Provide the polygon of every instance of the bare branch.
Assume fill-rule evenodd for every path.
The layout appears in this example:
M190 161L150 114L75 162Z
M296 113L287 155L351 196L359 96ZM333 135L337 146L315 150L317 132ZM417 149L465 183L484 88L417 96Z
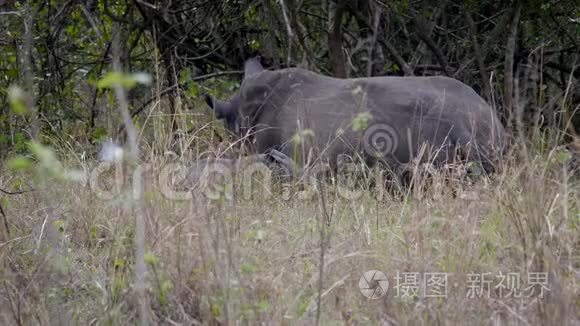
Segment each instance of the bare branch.
M416 28L417 33L418 37L422 40L433 53L437 59L441 66L445 74L449 76L452 75L448 62L445 56L442 51L433 40L430 36L428 31L427 24L422 16L417 14L413 13L413 22Z
M135 213L135 223L136 227L135 236L135 269L136 285L135 285L139 303L139 314L141 325L148 325L149 318L148 315L148 302L146 294L145 281L146 266L144 258L145 252L145 227L143 203L141 196L142 189L133 189L134 193L138 192L139 196L137 206ZM128 138L132 163L135 163L139 158L139 152L136 128L131 118L128 108L128 103L125 91L121 85L116 85L114 90L117 97L119 110L123 119ZM122 71L120 60L121 47L120 43L119 26L113 34L113 68L117 73ZM140 175L136 178L142 178Z
M287 59L287 64L289 67L291 63L291 59L292 41L294 36L289 18L286 5L285 4L284 0L278 0L279 3L281 7L283 16L287 31L288 42Z
M33 68L32 64L33 38L34 21L35 11L32 7L31 1L26 1L24 23L24 43L23 47L24 51L23 61L24 75L24 79L29 100L27 104L29 109L31 112L31 121L30 125L31 133L31 138L36 139L40 130L37 108L35 104L35 100Z
M10 235L10 233L8 221L7 216L0 202L0 215L2 215L4 226L7 234ZM15 191L13 192L5 190L0 188L0 193L7 195L16 195L23 194L29 192L34 191L34 189Z
M487 39L481 47L481 56L485 62L487 55L490 50L491 46L499 40L500 36L505 30L510 21L510 19L513 14L513 10L510 10L503 14L499 22L495 27L488 35Z
M576 69L579 67L575 66L571 67L561 64L554 62L548 62L544 64L546 65L545 66L565 73L570 74L576 78L580 78L580 69Z
M15 195L22 194L34 191L34 189L24 190L17 191L13 192L7 191L3 189L0 188L0 193L2 193L8 195Z
M380 42L389 52L393 57L406 76L413 76L414 74L413 70L410 66L403 58L399 52L394 48L390 42L383 40L379 40L379 44Z
M491 98L491 88L489 84L489 77L485 68L484 58L481 50L480 45L477 39L477 27L472 18L470 14L464 6L463 9L464 15L469 27L470 35L474 54L478 67L482 85L484 92L484 98L489 101Z
M10 235L9 225L8 223L7 216L4 211L2 206L0 202L0 215L2 215L4 225L7 235Z
M504 109L509 121L512 117L514 97L514 57L519 19L522 7L521 1L517 0L517 2L510 24L510 31L506 45L504 69Z

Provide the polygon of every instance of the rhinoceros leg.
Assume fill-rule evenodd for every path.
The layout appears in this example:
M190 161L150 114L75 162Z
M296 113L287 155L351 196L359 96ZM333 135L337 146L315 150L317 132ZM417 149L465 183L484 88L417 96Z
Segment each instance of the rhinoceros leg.
M268 154L277 164L279 164L282 169L284 174L283 177L289 179L300 178L302 175L302 170L297 167L295 163L290 157L283 153L275 149L271 149Z

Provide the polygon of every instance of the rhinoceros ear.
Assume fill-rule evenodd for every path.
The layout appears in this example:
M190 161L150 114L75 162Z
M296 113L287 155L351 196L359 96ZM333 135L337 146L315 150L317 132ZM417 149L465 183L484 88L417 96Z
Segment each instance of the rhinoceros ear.
M260 61L262 57L258 56L257 56L247 60L246 61L244 65L244 78L248 78L259 73L263 71L264 69Z
M206 103L209 107L213 109L216 114L216 119L225 119L235 113L234 107L230 102L222 101L216 99L209 94L205 94L204 97Z

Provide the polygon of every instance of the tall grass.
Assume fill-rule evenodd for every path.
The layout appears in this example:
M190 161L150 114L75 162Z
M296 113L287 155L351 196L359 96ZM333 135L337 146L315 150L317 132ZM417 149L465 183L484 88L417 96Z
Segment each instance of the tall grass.
M18 190L31 184L35 191L0 197L7 225L1 223L0 254L2 261L0 292L0 323L4 325L45 324L132 324L146 322L154 324L292 324L481 325L580 325L580 180L569 170L569 153L556 145L559 136L536 136L533 143L518 140L495 175L470 179L461 169L431 170L416 166L412 188L384 190L370 173L360 179L345 179L359 195L349 199L341 185L331 179L313 188L298 184L261 185L258 181L249 193L238 187L231 189L218 184L210 198L196 196L195 200L168 199L157 181L161 170L174 163L190 165L199 157L236 155L234 146L215 144L215 125L206 116L179 109L174 117L163 114L164 100L153 101L151 110L138 134L140 159L151 168L144 170L144 193L135 199L130 166L121 166L120 190L104 200L90 183L42 177L43 183L36 182L37 175L0 168L0 190ZM46 137L42 140L52 146L66 168L93 171L97 163L87 152L87 146L69 137ZM386 273L390 285L385 296L373 301L362 295L358 285L362 275L371 269ZM427 295L424 281L431 273L447 277L446 296ZM134 214L137 210L144 221L144 253L135 253L135 241L138 231ZM543 295L526 293L529 276L545 275ZM141 256L145 263L144 290L138 291L135 256ZM114 171L103 172L98 185L101 190L115 189ZM183 131L194 125L192 132L176 137L169 132L173 118ZM491 281L489 291L482 285L480 293L474 293L476 280Z
M428 180L420 181L403 197L387 192L377 201L375 188L362 186L362 196L352 201L337 195L337 186L330 183L313 192L314 196L280 196L286 186L271 189L273 196L265 196L259 187L249 198L220 196L195 202L170 200L163 196L154 181L160 168L169 163L169 157L146 152L155 146L144 142L141 147L154 168L149 171L144 195L146 290L150 322L165 324L312 324L319 318L321 323L368 324L511 324L562 325L580 323L579 278L580 216L578 180L566 168L566 155L560 150L542 151L535 149L512 153L499 174L469 182L448 172L433 172ZM1 247L2 269L0 316L2 324L137 324L139 299L135 290L134 219L130 213L136 204L128 186L112 200L99 199L89 186L76 182L52 180L31 192L2 198L2 203L8 220L9 234L4 229ZM507 296L498 285L502 275L519 275L521 279L512 286L524 291L529 272L547 273L544 296ZM376 301L365 298L359 290L359 278L368 270L384 271L391 283L386 295ZM444 273L448 276L447 297L425 297L422 281L426 273ZM493 281L490 294L469 298L470 278L486 272ZM75 144L60 144L65 166L90 165L73 159L82 148ZM31 176L4 171L0 180L1 189L16 188ZM407 277L407 290L415 289L414 277L418 277L418 296L403 296L405 287L396 288L398 275L400 283ZM196 139L182 139L190 144Z

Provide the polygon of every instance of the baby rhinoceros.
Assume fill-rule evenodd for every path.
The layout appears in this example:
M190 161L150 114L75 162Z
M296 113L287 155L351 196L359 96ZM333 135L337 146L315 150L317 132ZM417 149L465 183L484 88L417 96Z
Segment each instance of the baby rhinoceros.
M249 199L253 194L257 194L261 197L270 196L273 179L286 182L293 178L294 161L286 155L272 148L268 153L241 157L237 159L219 158L214 158L198 160L189 169L185 177L179 184L178 189L191 192L193 197L204 196L211 200L226 199L230 200L236 195Z

